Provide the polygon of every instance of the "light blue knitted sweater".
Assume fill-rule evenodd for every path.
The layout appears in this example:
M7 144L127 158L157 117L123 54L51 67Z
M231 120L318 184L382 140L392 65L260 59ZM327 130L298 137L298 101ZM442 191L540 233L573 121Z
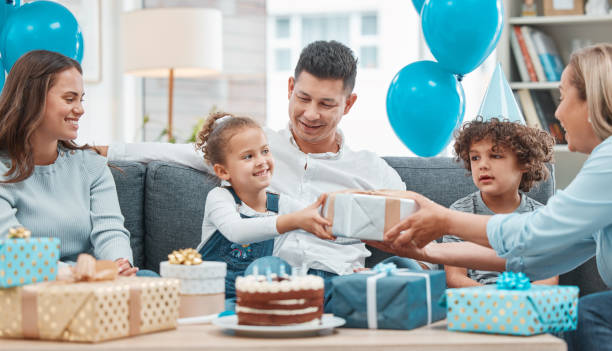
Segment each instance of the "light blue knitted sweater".
M89 150L85 151L77 150L72 151L59 149L59 155L53 164L45 166L36 166L32 175L20 183L0 184L0 238L12 227L23 226L31 231L33 237L55 237L61 240L60 259L65 262L75 261L79 253L92 253L97 259L115 260L123 257L133 262L129 233L124 226L124 219L120 211L114 180L104 158ZM4 179L11 161L0 156L0 179Z

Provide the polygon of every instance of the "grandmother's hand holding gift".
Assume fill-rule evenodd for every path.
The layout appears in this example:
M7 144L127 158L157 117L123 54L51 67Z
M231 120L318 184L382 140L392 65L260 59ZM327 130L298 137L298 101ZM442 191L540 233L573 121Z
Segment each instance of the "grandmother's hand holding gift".
M415 192L405 191L405 197L413 199L417 204L419 209L414 213L397 224L385 233L384 237L384 241L394 247L414 246L421 248L438 238L448 233L447 219L450 210Z

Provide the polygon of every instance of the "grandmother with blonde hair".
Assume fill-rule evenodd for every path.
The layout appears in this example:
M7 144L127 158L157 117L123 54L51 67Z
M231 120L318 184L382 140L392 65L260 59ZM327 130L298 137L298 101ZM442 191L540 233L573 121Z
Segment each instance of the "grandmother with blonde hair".
M393 253L435 263L489 270L503 269L522 272L535 281L570 271L595 255L601 278L608 286L612 285L612 44L599 44L575 52L563 72L560 87L561 101L554 115L565 128L569 150L590 154L580 171L566 189L560 190L548 200L548 204L531 213L487 216L453 211L443 207L418 194L410 193L420 206L420 210L385 233L385 242L374 246ZM581 297L579 304L578 331L563 334L570 350L600 350L612 348L612 290ZM431 242L448 233L472 242L465 245L492 247L498 256L496 260L481 260L466 247L462 250L452 250L450 246Z

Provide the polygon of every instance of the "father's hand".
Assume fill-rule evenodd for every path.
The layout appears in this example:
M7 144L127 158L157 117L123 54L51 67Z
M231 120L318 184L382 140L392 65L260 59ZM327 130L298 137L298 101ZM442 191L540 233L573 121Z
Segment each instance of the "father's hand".
M405 246L422 248L429 243L448 233L447 218L450 210L440 205L417 193L411 192L406 192L406 197L412 198L415 201L419 208L416 212L400 222L384 234L384 241L396 248Z

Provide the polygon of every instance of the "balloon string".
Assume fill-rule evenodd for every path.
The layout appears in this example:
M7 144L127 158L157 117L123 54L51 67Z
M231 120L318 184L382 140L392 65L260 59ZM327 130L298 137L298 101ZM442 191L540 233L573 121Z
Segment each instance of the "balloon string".
M461 82L463 79L463 75L459 74L456 75L458 82Z

